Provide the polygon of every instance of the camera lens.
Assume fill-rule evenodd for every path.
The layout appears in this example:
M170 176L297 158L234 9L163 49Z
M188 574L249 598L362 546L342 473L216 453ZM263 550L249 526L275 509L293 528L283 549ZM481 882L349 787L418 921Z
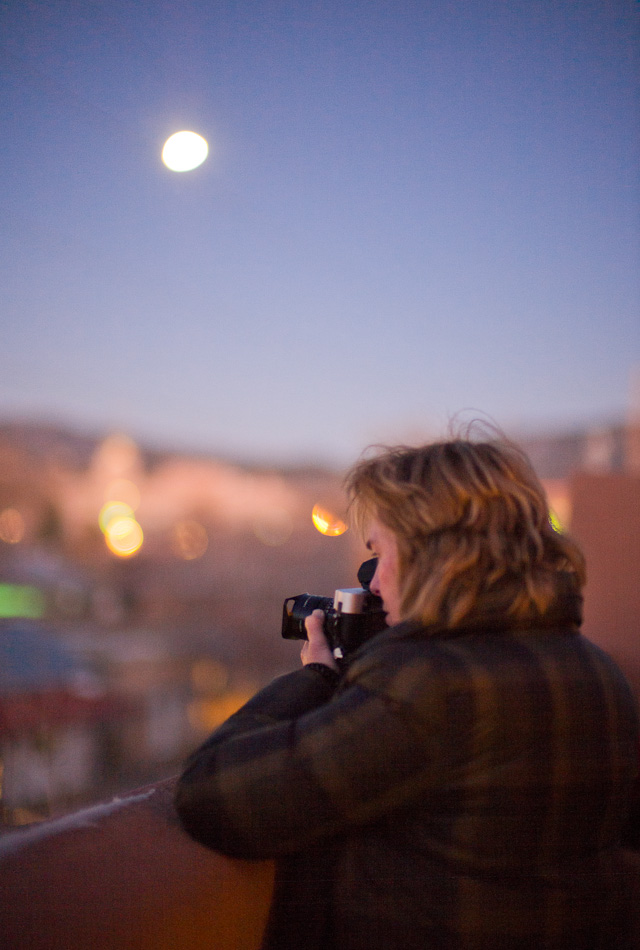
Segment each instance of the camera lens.
M320 609L326 612L332 608L333 602L330 598L307 594L303 594L289 598L284 602L282 636L286 639L307 639L305 620L315 609Z

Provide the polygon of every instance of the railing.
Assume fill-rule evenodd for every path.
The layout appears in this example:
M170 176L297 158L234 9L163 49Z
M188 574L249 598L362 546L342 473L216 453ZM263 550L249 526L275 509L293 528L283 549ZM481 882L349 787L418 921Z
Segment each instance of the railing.
M232 860L196 844L182 831L172 805L174 780L170 780L64 817L0 835L0 945L7 950L242 950L258 949L269 909L273 880L273 863Z

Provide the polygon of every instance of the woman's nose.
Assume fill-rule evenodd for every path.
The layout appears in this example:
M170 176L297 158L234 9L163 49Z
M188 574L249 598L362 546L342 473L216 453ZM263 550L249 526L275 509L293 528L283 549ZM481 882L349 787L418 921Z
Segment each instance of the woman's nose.
M379 568L377 568L370 582L369 588L372 593L377 596L380 596L380 591L379 587L378 578Z

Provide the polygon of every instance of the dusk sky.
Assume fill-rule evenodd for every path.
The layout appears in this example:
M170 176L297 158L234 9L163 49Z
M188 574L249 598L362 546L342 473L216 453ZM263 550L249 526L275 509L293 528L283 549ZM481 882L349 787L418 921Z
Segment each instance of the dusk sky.
M340 464L353 460L367 444L430 437L460 410L483 412L508 429L547 429L624 419L640 363L640 246L638 121L640 6L636 0L185 0L2 0L0 23L1 154L0 417L56 421L90 432L121 431L156 446L191 449L269 463L311 460ZM173 173L159 159L165 138L182 128L197 131L209 142L209 158L193 172Z

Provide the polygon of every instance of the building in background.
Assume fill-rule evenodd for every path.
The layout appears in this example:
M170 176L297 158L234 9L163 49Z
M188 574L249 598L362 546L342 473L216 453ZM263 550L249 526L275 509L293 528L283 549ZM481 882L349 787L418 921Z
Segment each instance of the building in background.
M583 632L613 656L622 667L640 700L640 420L635 414L625 425L595 427L565 438L558 436L522 442L545 484L551 505L560 525L574 536L584 550L587 562Z

